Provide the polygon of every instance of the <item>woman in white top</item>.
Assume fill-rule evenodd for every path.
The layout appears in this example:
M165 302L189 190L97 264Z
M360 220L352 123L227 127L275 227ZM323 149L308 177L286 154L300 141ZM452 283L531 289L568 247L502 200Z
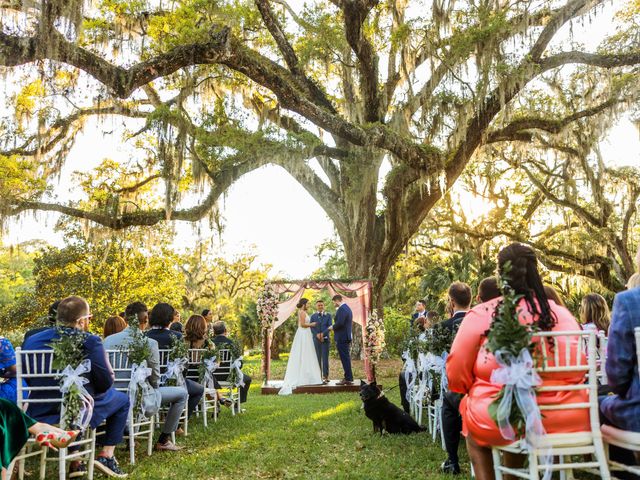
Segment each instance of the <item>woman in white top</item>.
M290 395L296 387L304 385L311 385L322 384L322 380L320 367L316 353L312 333L310 328L316 326L316 322L310 322L310 318L307 311L309 300L303 297L297 305L298 311L298 327L293 342L288 362L283 385L279 392L279 395Z

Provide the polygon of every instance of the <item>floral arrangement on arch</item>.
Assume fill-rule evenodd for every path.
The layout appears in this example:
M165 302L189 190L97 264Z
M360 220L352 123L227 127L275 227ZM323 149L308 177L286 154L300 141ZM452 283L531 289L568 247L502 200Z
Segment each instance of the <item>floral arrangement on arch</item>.
M365 330L365 347L367 356L373 368L379 361L381 355L385 348L385 338L384 325L382 319L378 317L377 311L375 309L370 313Z
M273 286L269 283L265 283L263 291L259 294L256 306L258 317L260 320L263 330L270 330L277 319L278 311L278 296L275 292Z

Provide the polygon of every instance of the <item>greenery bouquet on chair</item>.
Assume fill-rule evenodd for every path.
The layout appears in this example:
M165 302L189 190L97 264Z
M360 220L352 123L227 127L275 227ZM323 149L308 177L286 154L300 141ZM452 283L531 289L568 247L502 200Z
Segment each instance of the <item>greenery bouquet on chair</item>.
M199 379L199 383L203 385L210 390L215 390L214 373L218 368L219 364L218 358L219 354L217 346L209 341L210 345L202 354L200 359L201 361L198 367Z
M64 430L84 430L89 425L93 412L93 399L84 386L89 380L83 376L91 370L91 361L84 358L84 345L86 334L74 329L58 328L59 338L53 340L50 346L53 351L53 368L61 372L58 376L60 380L60 390L63 396L60 415L60 424Z
M126 353L132 370L128 393L132 410L136 415L139 421L152 416L156 414L160 407L161 401L160 394L150 384L148 379L152 372L147 363L147 359L151 357L151 351L146 336L139 326L139 320L137 315L131 315L127 320L131 333L131 338L127 346L122 348L121 351Z
M503 297L496 310L493 321L488 333L487 350L493 354L500 367L492 372L491 382L503 386L489 408L489 412L499 428L502 435L505 439L514 441L525 434L529 443L534 443L535 437L544 436L540 413L536 400L535 387L541 384L541 380L536 371L531 353L533 351L532 336L534 327L521 324L519 320L520 312L518 305L523 296L515 293L508 283L508 276L500 278ZM508 267L504 270L508 274Z
M175 336L172 339L172 346L168 354L168 360L167 369L163 377L163 384L167 386L184 386L185 384L184 371L188 364L188 360L189 352L187 344L181 339Z

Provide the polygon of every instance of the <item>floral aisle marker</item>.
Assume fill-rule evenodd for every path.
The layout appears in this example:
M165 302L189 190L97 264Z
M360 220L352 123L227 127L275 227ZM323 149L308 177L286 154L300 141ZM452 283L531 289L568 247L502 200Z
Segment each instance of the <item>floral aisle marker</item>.
M168 354L168 360L167 369L162 379L162 383L167 386L184 386L185 384L184 371L188 364L188 359L189 353L187 344L180 338L174 335L172 338L172 346Z
M199 379L199 383L203 385L210 390L215 390L214 373L219 368L218 355L219 355L217 346L213 342L209 342L209 346L202 354L200 363L198 367Z
M378 315L376 309L373 309L369 316L366 326L365 333L365 344L366 354L370 363L371 378L367 379L370 381L376 380L376 366L385 348L385 337L384 324L382 320Z
M266 382L269 377L268 367L269 363L266 355L270 353L270 343L273 326L277 320L279 299L273 287L270 283L265 283L263 291L259 294L256 305L257 314L261 324L262 339L263 345L263 352L266 352L262 360L262 365L263 381Z
M505 265L505 275L500 279L503 296L494 315L487 337L486 349L494 355L499 367L492 372L491 382L503 386L489 408L489 412L498 426L503 437L507 440L514 441L523 435L529 448L535 446L546 434L542 422L540 410L537 404L535 388L543 382L535 369L535 365L531 353L534 348L532 336L537 329L537 324L525 325L519 322L521 311L518 305L523 296L515 293L508 283L509 265ZM552 462L551 451L541 457L541 464L549 466ZM548 467L544 476L545 480L550 478L551 471Z
M84 358L84 344L87 334L75 329L59 327L58 330L59 338L52 340L51 346L53 353L52 367L59 371L60 389L63 397L60 415L60 423L63 429L67 430L84 429L89 425L92 416L94 401L84 386L90 381L83 376L91 370L91 361Z
M149 405L148 399L152 399L154 395L154 391L148 380L152 372L147 363L147 359L151 357L152 352L149 346L147 337L140 328L137 314L129 316L127 320L129 328L131 331L131 338L128 344L120 349L122 353L126 353L131 367L131 380L129 386L130 407L136 414L137 420L141 421L156 413L159 405L156 399L156 405Z

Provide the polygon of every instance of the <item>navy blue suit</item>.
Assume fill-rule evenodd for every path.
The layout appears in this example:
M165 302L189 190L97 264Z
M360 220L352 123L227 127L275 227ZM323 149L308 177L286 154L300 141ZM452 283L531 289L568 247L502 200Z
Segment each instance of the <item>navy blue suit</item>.
M321 367L323 378L328 379L329 375L329 358L330 338L328 332L328 328L332 326L332 317L330 313L326 312L321 313L317 312L311 315L310 321L318 324L314 327L311 328L318 361ZM316 335L322 333L324 337L324 342L319 341Z
M90 424L91 428L96 428L106 420L106 427L105 434L101 439L102 445L113 446L121 443L126 424L129 407L129 398L125 393L116 391L113 387L114 379L114 373L108 359L101 339L97 336L88 334L84 343L85 358L91 360L91 371L86 375L89 380L85 387L94 400L94 409ZM27 413L36 420L47 423L55 424L60 422L60 403L36 403L30 402ZM23 345L23 350L52 350L49 346L53 339L60 338L56 328L49 328L33 335L26 339ZM50 378L33 378L28 381L29 386L33 387L58 385L58 381ZM54 394L50 391L42 392L36 390L30 392L30 399L49 398ZM35 371L35 366L30 364L31 372ZM49 373L47 370L37 373Z
M350 352L350 348L352 340L352 329L353 315L349 306L343 303L336 311L333 328L334 332L334 339L342 364L346 381L353 381L353 377L351 365ZM328 334L328 329L323 333Z

